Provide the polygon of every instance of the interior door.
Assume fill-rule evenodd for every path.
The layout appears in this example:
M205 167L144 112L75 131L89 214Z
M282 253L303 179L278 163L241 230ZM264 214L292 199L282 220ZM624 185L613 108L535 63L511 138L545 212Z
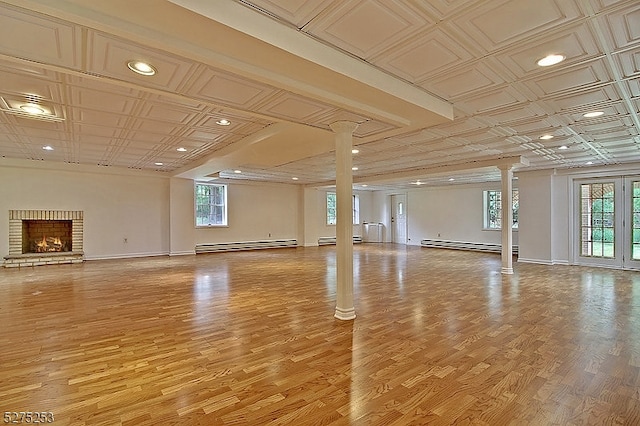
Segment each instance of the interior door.
M407 244L407 235L406 231L407 225L406 219L407 215L406 196L405 194L400 194L396 195L392 195L392 209L391 216L392 242L402 244Z

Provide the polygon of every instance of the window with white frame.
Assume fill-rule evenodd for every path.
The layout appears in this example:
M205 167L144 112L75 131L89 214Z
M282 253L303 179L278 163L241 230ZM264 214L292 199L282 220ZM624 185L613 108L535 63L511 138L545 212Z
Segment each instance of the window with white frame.
M329 192L326 194L327 216L327 225L336 225L337 221L337 213L336 206L337 202L336 193ZM360 224L359 207L359 196L355 193L352 200L353 210L352 217L353 215L353 224Z
M490 190L484 192L484 227L487 229L501 229L502 210L501 195L501 191ZM518 190L516 189L512 191L512 211L513 217L512 228L517 230L518 226L519 194Z
M222 184L200 183L195 183L195 218L197 227L218 226L227 226L227 185Z

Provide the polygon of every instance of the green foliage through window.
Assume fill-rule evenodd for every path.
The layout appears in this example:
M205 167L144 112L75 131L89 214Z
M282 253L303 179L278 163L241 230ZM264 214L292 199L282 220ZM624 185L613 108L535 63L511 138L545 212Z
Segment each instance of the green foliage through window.
M336 193L329 192L326 194L327 208L327 225L336 225L337 221L337 198ZM353 224L360 224L359 209L359 196L354 194L352 199L353 217Z
M581 211L581 255L592 257L615 258L615 231L614 201L615 193L615 183L610 183L598 183L584 184L580 185Z
M223 226L227 225L227 185L203 183L196 183L195 187L196 213L196 226Z
M492 229L501 229L502 212L501 201L501 191L490 190L485 192L485 228ZM518 220L519 204L519 193L517 189L512 191L512 216L513 214L512 228L517 229L519 224Z

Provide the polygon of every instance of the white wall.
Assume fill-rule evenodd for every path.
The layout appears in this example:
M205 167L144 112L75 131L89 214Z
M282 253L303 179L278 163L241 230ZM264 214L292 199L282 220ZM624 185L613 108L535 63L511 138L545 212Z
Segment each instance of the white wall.
M420 245L421 239L437 239L452 241L501 244L501 230L483 230L483 192L487 190L501 190L499 182L480 185L450 185L439 187L426 187L414 189L404 192L407 196L407 236L409 245ZM389 191L378 191L374 196L375 222L382 222L385 227L384 241L391 241L391 224L390 220L391 204L391 196L400 193ZM513 231L513 245L518 244L518 231Z
M557 264L569 264L569 259L570 230L571 200L572 193L570 190L570 185L571 181L568 176L552 176L551 224L552 263Z
M553 195L552 172L548 171L539 171L541 172L520 173L518 182L520 202L519 207L519 261L548 264L553 264L552 220L554 199Z
M170 255L174 255L195 254L195 230L194 221L195 213L194 190L194 183L192 179L170 178Z
M191 179L170 178L164 174L134 171L126 169L64 165L49 163L10 161L1 158L0 169L0 256L8 255L8 211L13 209L84 210L84 248L86 260L94 259L165 255L193 254L197 243L231 242L270 239L296 239L300 242L304 238L302 188L297 185L232 182L228 186L229 227L211 229L195 228L194 213L194 183Z
M269 239L297 239L300 245L317 245L318 237L335 237L335 226L326 225L326 189L308 188L299 185L254 183L242 181L229 181L229 227L197 230L194 224L193 180L170 178L164 174L123 169L11 160L0 158L0 256L8 255L8 210L19 209L84 210L84 246L86 259L92 259L193 253L196 243L236 242ZM520 172L517 186L520 193L520 230L514 233L513 243L519 245L521 259L525 261L568 264L572 262L570 248L572 215L571 187L574 178L637 174L640 170L640 164L606 168L552 172ZM454 241L493 243L501 243L500 231L483 230L483 190L501 190L498 182L480 185L450 185L439 187L418 188L407 191L408 231L409 244L419 245L421 239L432 238ZM390 241L391 191L357 191L360 198L361 222L384 223L384 241ZM360 234L363 230L357 225L353 234Z
M317 246L319 237L336 237L336 225L327 225L326 220L326 193L336 191L323 188L314 188L312 187L304 189L304 215L305 219L304 224L305 229L304 233L305 237L304 242L304 246ZM353 226L353 236L358 235L363 236L363 230L362 223L374 221L374 195L372 191L356 191L352 192L358 195L360 206L360 224Z
M50 169L39 162L12 162L8 166L6 160L0 163L0 201L0 255L8 255L8 210L84 210L84 250L86 259L159 255L168 253L170 244L169 231L169 179L162 174L139 173L135 171L96 167L82 167L75 165L64 165L64 169Z
M194 244L286 239L298 239L304 237L299 235L300 229L299 225L300 205L300 188L296 185L282 184L255 183L239 181L228 182L228 192L227 196L228 208L228 226L224 227L196 228ZM194 226L192 215L190 224Z

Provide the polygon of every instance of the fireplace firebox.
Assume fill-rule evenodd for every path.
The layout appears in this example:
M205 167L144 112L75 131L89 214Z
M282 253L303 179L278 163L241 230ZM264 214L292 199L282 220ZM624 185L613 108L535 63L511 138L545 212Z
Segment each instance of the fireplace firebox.
M72 251L72 220L22 220L22 253L39 253L62 252Z
M48 265L68 263L79 263L84 261L83 240L83 225L84 215L82 211L36 210L9 210L9 253L4 258L3 267L15 267Z

